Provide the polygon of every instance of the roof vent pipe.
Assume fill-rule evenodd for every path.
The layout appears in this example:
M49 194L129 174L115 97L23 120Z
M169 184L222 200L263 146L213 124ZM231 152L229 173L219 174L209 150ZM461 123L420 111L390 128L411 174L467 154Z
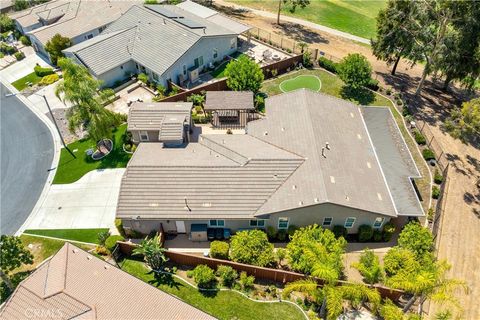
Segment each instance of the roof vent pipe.
M166 20L167 19L163 18L163 25L166 25Z
M328 150L330 150L330 147L329 142L326 142L325 148Z
M323 146L322 149L322 155L325 159L326 157L325 153L325 149Z

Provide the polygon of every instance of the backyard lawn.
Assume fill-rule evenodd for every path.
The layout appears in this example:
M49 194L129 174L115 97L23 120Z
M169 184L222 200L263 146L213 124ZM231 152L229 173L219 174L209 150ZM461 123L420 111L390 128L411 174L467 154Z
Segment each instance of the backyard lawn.
M153 285L166 292L171 294L219 319L253 320L258 319L280 319L284 320L305 319L303 315L299 309L293 305L286 303L263 303L252 301L246 298L238 293L230 291L201 292L178 279L173 277L164 277L155 279L154 274L149 271L142 262L127 259L122 262L122 269L140 279Z
M35 72L32 72L24 77L17 80L12 83L12 84L17 90L21 91L29 86L27 83L29 83L33 85L38 83L43 78L38 76L37 76Z
M363 90L359 93L353 93L343 90L343 83L340 78L325 71L320 69L303 69L297 72L292 72L274 79L268 80L263 83L260 91L265 93L269 96L276 95L282 93L280 86L281 84L283 89L286 82L295 89L308 86L302 86L303 81L294 81L301 76L316 76L321 82L320 92L348 100L361 105L380 106L389 107L411 152L419 170L423 178L419 179L415 179L418 188L424 200L422 205L426 213L428 208L431 190L430 185L428 168L423 160L422 156L417 150L416 144L409 134L402 120L402 116L394 106L390 100L378 94L368 90ZM293 80L294 87L288 80Z
M96 169L117 168L125 168L131 156L123 151L123 136L126 131L127 125L125 124L113 130L112 134L113 150L107 156L100 160L96 161L86 154L86 150L91 148L95 149L96 143L89 139L83 139L72 143L67 146L76 154L77 158L75 159L70 155L66 149L62 148L58 168L53 183L56 184L65 184L75 182L88 172Z
M32 229L24 231L24 234L29 234L46 236L51 237L68 240L99 244L98 243L98 233L109 230L106 228L100 228L98 229L42 229L34 230Z
M221 63L215 70L211 72L212 77L216 79L222 78L226 76L224 75L226 67L229 62L230 61L226 61L222 63Z
M282 14L295 17L306 20L368 39L375 37L376 25L376 17L380 9L386 8L387 0L381 0L349 1L345 0L310 0L310 4L306 8L297 7L295 13L291 13L287 7L283 7ZM226 0L229 2L256 9L265 10L272 12L277 13L278 9L278 1L252 0Z

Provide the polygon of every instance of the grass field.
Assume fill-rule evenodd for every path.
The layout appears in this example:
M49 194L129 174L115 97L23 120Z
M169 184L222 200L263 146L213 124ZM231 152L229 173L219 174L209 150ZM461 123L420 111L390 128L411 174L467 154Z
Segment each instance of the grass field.
M279 87L282 92L287 92L295 90L301 88L306 88L315 91L320 91L321 87L321 81L317 76L313 75L299 75L299 76L285 80L280 83Z
M28 87L28 84L26 83L31 83L32 85L36 84L41 81L42 77L37 76L35 72L33 72L13 82L12 84L17 90L21 91L26 88Z
M57 238L67 240L77 241L98 244L98 233L109 230L105 228L101 228L99 229L42 229L34 230L32 229L24 231L24 234L28 234L39 235Z
M142 262L127 259L123 261L121 265L123 270L146 282L147 282L162 290L179 298L191 305L210 314L219 319L254 320L273 319L291 320L298 319L305 319L300 310L293 305L285 303L261 303L249 300L238 293L230 291L201 292L182 281L173 277L167 277L155 278L154 274L147 269Z
M70 155L66 149L62 148L59 163L55 177L53 181L54 184L65 184L75 182L88 172L96 169L115 168L125 168L131 156L123 151L123 136L126 131L127 125L125 124L119 127L112 132L113 149L110 154L98 161L94 161L91 157L86 155L86 150L90 148L96 149L95 148L96 143L89 139L83 139L72 143L67 146L72 150L77 150L74 154L78 157L75 159Z
M380 9L386 8L386 0L346 1L348 0L310 0L310 5L303 9L297 6L295 13L291 13L288 7L283 7L282 14L295 17L306 20L335 29L365 38L369 39L375 37L376 25L376 17ZM257 9L265 10L276 13L278 9L278 0L228 0L226 1Z

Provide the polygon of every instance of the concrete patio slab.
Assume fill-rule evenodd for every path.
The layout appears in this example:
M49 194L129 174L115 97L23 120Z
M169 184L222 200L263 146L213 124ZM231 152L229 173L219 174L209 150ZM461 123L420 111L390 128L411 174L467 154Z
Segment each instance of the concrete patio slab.
M73 184L52 185L46 197L38 211L26 227L26 229L42 229L97 228L106 228L115 229L114 223L117 201L120 188L120 183L125 169L104 169L90 172Z

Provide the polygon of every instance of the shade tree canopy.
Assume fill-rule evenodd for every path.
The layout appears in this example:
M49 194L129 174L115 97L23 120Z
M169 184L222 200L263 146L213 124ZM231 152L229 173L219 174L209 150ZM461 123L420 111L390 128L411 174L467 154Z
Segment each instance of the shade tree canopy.
M225 71L225 75L227 78L227 85L231 90L236 91L251 91L257 93L261 86L264 79L264 75L261 69L257 63L246 56L240 56L237 60L230 62L226 67Z

